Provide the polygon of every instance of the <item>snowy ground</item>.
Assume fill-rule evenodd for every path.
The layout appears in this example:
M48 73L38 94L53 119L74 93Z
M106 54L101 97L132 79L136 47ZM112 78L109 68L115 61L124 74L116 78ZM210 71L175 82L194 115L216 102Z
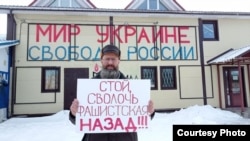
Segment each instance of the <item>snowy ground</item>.
M51 116L31 118L12 118L0 124L0 141L63 141L81 141L83 134L76 132L75 126L70 123L68 119L68 111L61 111ZM149 129L138 133L139 141L172 141L172 125L177 124L250 124L250 119L244 118L237 114L227 111L215 108L209 105L203 106L194 105L185 109L180 110L172 113L157 113L152 121L151 121Z

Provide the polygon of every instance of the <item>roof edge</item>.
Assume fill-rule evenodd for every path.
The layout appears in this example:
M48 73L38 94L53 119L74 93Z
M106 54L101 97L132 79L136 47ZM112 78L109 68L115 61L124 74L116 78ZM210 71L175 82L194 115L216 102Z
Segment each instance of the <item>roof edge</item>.
M223 52L220 54L207 61L207 64L211 64L209 63L220 57L228 53L229 52L233 51L235 49L231 48L229 49L224 52Z

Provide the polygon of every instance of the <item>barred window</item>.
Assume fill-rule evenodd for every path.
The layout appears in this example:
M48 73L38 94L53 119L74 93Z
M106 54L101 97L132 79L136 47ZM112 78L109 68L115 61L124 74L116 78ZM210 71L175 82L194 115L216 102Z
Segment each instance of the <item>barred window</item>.
M157 67L155 66L141 66L141 79L150 79L151 81L151 90L156 90L157 88Z
M162 90L166 89L164 90L169 89L177 89L176 82L176 67L174 66L161 66L160 68L160 72L161 78L160 76L161 82L161 88Z

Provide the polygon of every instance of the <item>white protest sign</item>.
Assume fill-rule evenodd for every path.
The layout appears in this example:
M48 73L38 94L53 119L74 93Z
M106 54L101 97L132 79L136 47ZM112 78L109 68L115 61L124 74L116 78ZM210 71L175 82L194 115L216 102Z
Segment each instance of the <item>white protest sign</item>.
M129 79L77 79L77 98L79 101L79 106L78 111L76 115L76 127L78 131L86 133L125 132L136 132L139 130L143 130L147 129L150 121L150 117L147 111L147 106L150 99L150 80L142 79L144 80L133 79L135 80Z

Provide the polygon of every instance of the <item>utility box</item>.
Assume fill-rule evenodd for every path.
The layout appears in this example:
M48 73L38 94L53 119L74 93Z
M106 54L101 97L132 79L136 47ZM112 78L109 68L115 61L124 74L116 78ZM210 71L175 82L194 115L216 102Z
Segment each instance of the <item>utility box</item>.
M0 111L0 122L2 122L6 120L7 120L7 108L1 108Z

